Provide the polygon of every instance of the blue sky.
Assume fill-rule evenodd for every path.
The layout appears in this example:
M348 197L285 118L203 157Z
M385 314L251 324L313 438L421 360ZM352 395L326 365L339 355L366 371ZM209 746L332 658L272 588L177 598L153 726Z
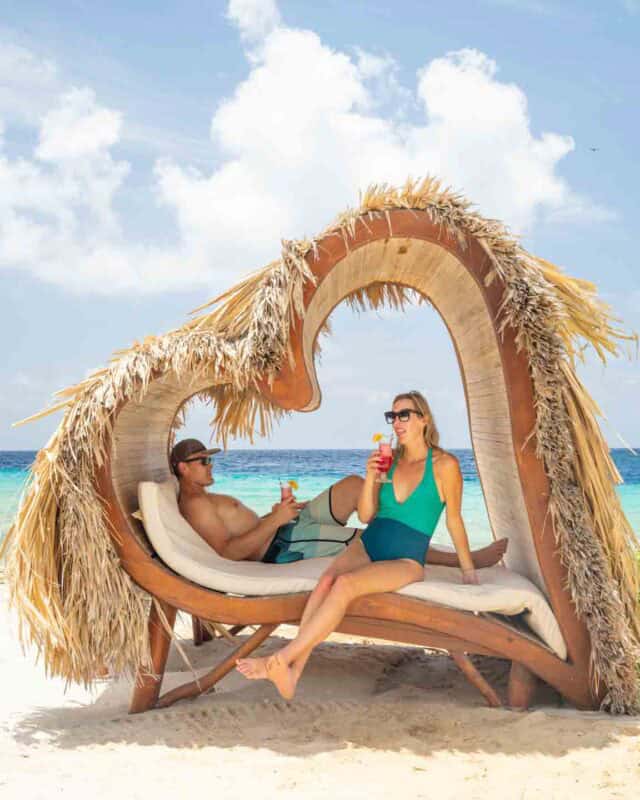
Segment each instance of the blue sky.
M0 25L0 330L3 346L0 368L0 449L38 448L54 430L57 417L14 430L11 423L46 406L55 390L75 382L131 341L172 329L196 306L278 254L280 240L318 232L372 180L400 181L432 171L474 200L481 212L507 222L530 250L595 283L628 328L640 330L640 280L637 263L638 161L640 2L562 3L539 0L482 0L445 7L440 4L364 2L145 2L22 2L4 12ZM398 388L420 388L431 398L445 447L469 445L463 395L452 348L440 321L426 308L403 316L367 314L356 317L339 308L319 372L325 402L317 413L289 418L266 447L368 446L371 432L380 428L380 413ZM639 361L618 358L605 370L591 357L579 373L609 419L602 425L610 443L640 444ZM206 410L195 410L188 430L205 438Z

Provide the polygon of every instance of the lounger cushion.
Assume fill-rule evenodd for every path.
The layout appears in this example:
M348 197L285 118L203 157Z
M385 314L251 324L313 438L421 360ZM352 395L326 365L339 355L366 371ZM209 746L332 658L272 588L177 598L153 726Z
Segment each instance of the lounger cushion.
M229 560L221 557L204 541L182 516L177 505L177 480L172 478L163 483L141 482L138 488L138 497L147 535L159 557L175 572L194 582L217 591L245 596L260 596L310 591L331 558L317 558L281 565ZM529 627L563 660L567 657L566 646L557 622L545 597L531 581L513 571L498 566L479 570L480 585L463 585L459 570L446 567L425 566L425 581L411 584L398 591L401 594L472 612L491 612L510 616L522 613Z

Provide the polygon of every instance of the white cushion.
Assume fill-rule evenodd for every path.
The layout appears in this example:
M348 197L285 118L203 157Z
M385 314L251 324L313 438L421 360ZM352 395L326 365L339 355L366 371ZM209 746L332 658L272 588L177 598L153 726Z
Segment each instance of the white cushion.
M143 482L138 485L138 496L147 535L159 557L175 572L196 583L221 592L250 596L261 596L311 591L320 575L330 562L331 558L315 558L282 565L247 561L234 561L220 557L188 523L180 512L177 503L178 480L171 478L163 483ZM427 565L425 569L425 581L411 584L398 591L401 594L472 612L491 612L510 616L523 613L528 626L561 658L566 660L567 650L559 626L546 599L537 587L525 577L499 566L478 570L480 585L463 585L459 569Z

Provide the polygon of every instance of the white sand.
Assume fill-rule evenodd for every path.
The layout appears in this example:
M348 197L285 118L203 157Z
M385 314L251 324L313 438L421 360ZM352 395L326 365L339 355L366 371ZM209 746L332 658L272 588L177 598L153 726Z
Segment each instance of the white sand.
M166 709L131 717L126 714L130 687L123 681L104 681L93 694L74 686L65 695L63 681L46 679L42 670L21 654L15 635L15 622L9 620L4 599L0 604L0 796L3 800L66 797L117 798L121 800L205 797L227 800L238 798L455 798L637 798L640 775L640 718L617 718L559 708L553 692L543 694L535 711L525 714L489 709L445 656L427 656L417 648L375 645L341 636L318 649L311 660L294 702L281 701L270 684L246 682L238 673L227 677L216 693ZM186 649L196 668L205 668L229 647L219 639L197 649L187 643ZM191 678L178 655L172 652L165 688ZM506 679L504 662L486 661L484 671L502 691ZM262 650L274 649L278 640L271 640Z

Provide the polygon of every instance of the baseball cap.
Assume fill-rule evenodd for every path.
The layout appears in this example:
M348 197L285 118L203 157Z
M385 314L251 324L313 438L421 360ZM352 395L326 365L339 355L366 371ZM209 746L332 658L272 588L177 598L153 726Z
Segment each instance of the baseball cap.
M191 438L182 440L175 445L171 451L170 458L171 465L174 470L178 463L188 460L192 456L196 454L205 455L212 455L221 451L221 448L208 448L199 440Z

